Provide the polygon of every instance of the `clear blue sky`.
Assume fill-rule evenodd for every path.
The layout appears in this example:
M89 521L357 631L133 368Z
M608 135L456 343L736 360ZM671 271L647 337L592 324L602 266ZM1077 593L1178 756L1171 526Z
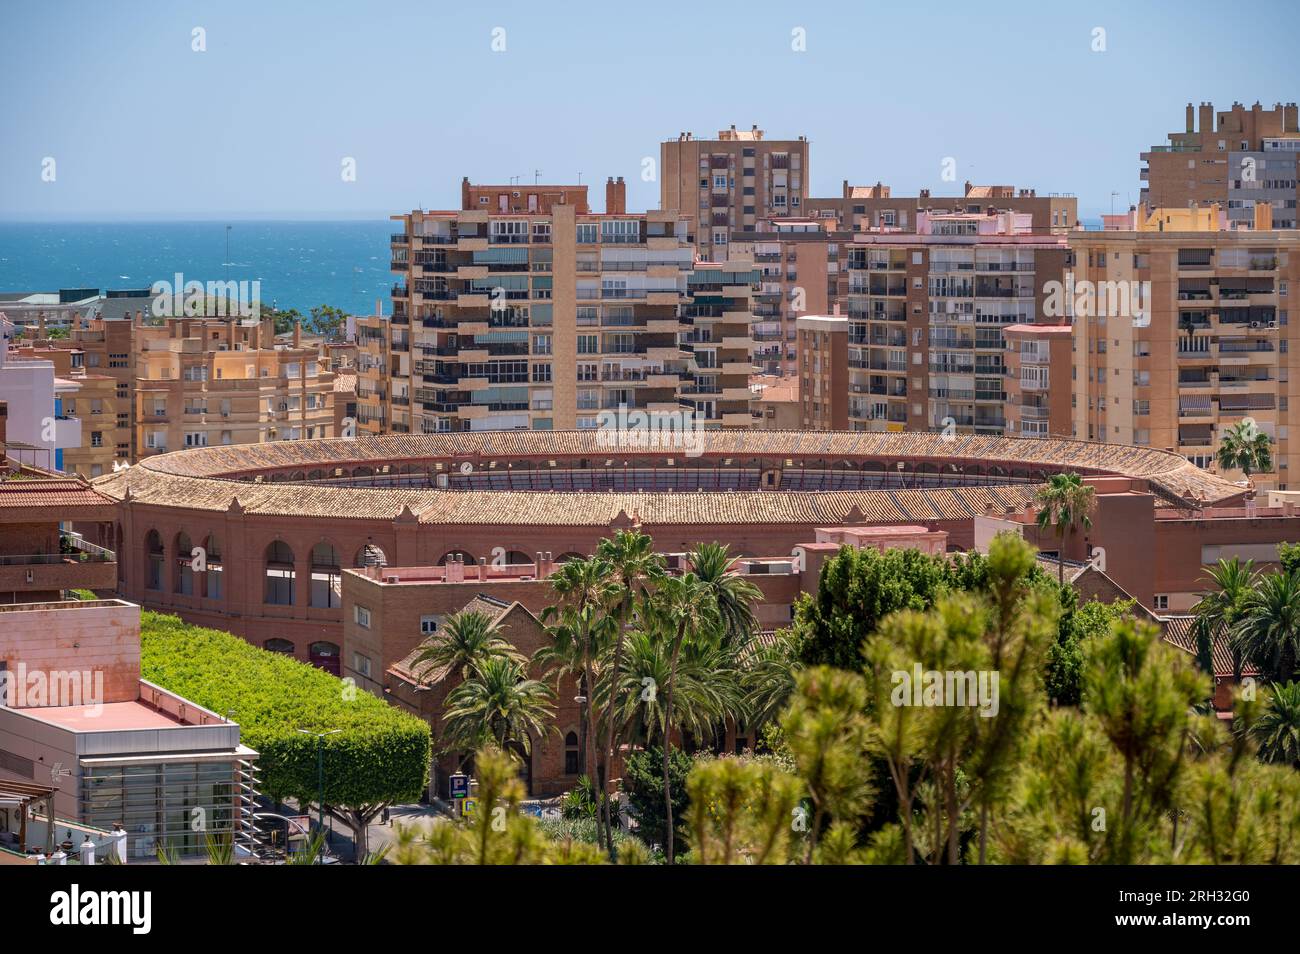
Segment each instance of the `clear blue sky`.
M656 205L658 184L640 178L641 160L683 129L710 136L724 126L758 124L774 137L809 136L813 194L838 194L842 180L889 183L897 193L952 189L939 180L943 157L957 159L957 179L1076 193L1084 216L1109 210L1112 189L1121 208L1139 195L1139 152L1182 126L1185 102L1300 101L1299 10L1293 0L1236 6L1223 2L807 2L423 2L52 0L20 5L5 0L0 15L6 53L0 97L0 219L66 219L380 216L416 207L456 207L462 174L487 183L540 172L543 182L591 182L597 209L606 175L625 175L631 209ZM357 159L356 182L340 179L343 157ZM791 51L791 30L806 30L807 52ZM1093 28L1106 29L1106 52L1091 51ZM43 158L56 159L56 182L41 181ZM206 29L206 53L191 50L194 27ZM491 50L493 28L505 28L506 51Z

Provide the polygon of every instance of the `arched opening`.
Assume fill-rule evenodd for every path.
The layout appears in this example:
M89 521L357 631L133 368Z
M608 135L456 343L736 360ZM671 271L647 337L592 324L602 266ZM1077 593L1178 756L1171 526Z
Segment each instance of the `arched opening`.
M358 549L354 557L353 566L357 568L364 568L370 566L387 566L389 561L384 550L371 542L370 542Z
M173 591L178 594L186 596L193 596L195 579L193 567L192 542L188 534L182 531L175 537L175 552L176 570L173 585Z
M518 567L525 566L532 567L535 563L535 557L521 551L512 549L505 552L504 555L494 554L494 562L496 565L506 567ZM497 555L501 555L501 561L495 560Z
M282 638L269 638L263 642L263 648L269 651L283 654L291 656L295 655L295 646L293 642Z
M285 541L276 540L269 544L265 551L265 577L264 602L273 605L293 605L293 591L296 578L294 553Z
M163 544L159 533L155 530L150 530L146 537L145 543L146 557L146 588L150 590L161 591L163 587L164 557L165 553Z
M570 731L565 734L564 745L564 771L566 775L579 775L581 768L581 761L578 736L576 732Z
M337 551L331 544L322 542L313 547L311 555L309 606L320 608L338 608L341 604L341 565Z
M309 661L314 665L336 676L341 674L340 648L337 644L326 641L319 641L311 644L309 648Z
M223 570L222 557L218 538L214 534L208 536L205 543L207 569L202 578L203 594L207 599L221 599L224 593L223 582Z
M477 562L475 558L469 553L463 550L451 550L444 554L438 561L436 565L443 566L458 559L467 564L473 564Z
M585 559L584 555L573 551L570 551L563 554L557 559L554 561L558 564L563 564L575 560L580 560Z

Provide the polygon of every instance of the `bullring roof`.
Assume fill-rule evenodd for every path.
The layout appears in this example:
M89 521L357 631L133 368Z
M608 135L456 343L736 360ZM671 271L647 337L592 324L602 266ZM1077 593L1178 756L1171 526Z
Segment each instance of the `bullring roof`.
M646 524L813 523L833 526L857 509L865 522L925 522L1023 508L1034 492L1031 484L855 491L755 491L650 493L451 490L334 486L269 480L273 472L325 470L388 463L450 468L469 462L478 467L493 461L587 459L595 467L610 459L675 459L678 466L701 462L780 466L786 461L815 462L901 460L938 470L953 463L1025 474L1064 469L1145 479L1166 499L1226 500L1240 495L1241 488L1204 471L1177 455L1152 449L1076 441L914 433L711 431L700 434L702 456L691 460L680 450L610 447L607 431L505 431L425 435L393 435L199 448L157 456L95 481L96 489L113 498L205 510L239 509L256 514L391 519L407 510L425 524L609 525L623 516Z

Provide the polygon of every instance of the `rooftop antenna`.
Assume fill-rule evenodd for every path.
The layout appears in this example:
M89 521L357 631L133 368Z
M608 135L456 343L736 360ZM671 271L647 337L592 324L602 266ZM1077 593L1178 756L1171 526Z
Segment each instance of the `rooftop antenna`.
M540 170L536 169L534 171L534 184L537 185L539 181L540 175Z
M1112 190L1110 194L1111 198L1111 215L1114 216L1115 212L1115 200L1119 193L1116 191Z

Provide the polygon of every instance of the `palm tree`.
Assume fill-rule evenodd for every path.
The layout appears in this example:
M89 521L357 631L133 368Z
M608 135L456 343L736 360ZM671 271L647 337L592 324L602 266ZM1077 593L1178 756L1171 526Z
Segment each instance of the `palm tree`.
M646 585L663 577L663 558L654 551L652 537L635 530L618 530L612 538L602 539L598 545L597 556L608 562L619 587L610 594L615 598L614 610L617 618L617 630L613 655L608 677L611 688L616 688L620 683L626 629L631 625L634 605L648 595ZM616 691L610 691L606 709L606 737L602 752L606 766L612 766L615 755L615 708L618 696ZM611 860L615 858L608 790L605 785L601 790L600 815Z
M674 838L670 773L671 730L674 724L673 699L675 679L683 644L688 637L692 640L710 641L720 634L722 623L717 604L708 586L691 571L679 576L667 577L656 591L654 610L662 634L671 639L667 681L663 688L664 698L664 715L663 776L666 818L666 859L669 864L674 863Z
M1036 492L1035 501L1040 508L1037 515L1037 525L1041 530L1053 529L1058 539L1058 584L1063 586L1064 560L1064 539L1067 533L1072 536L1078 528L1090 529L1092 525L1090 515L1096 505L1095 488L1084 484L1077 473L1060 473L1051 476L1047 484Z
M745 696L746 719L752 729L776 718L785 708L796 687L796 673L797 663L790 630L782 630L771 642L760 645L755 641L745 652L745 664L741 678Z
M1193 606L1192 611L1199 620L1198 626L1216 638L1220 635L1229 635L1229 646L1232 654L1235 680L1240 681L1242 672L1242 654L1240 645L1235 636L1237 624L1243 614L1246 597L1253 591L1256 575L1253 568L1253 560L1242 561L1238 557L1231 560L1220 560L1209 573L1210 579L1217 589L1207 593Z
M444 712L444 736L450 746L458 750L477 749L490 740L505 752L513 741L527 753L531 752L531 736L542 736L554 715L554 692L545 683L528 677L525 664L510 658L495 656L485 661L472 676L449 694Z
M1300 575L1292 573L1273 573L1264 576L1245 594L1241 612L1232 630L1232 636L1242 655L1251 660L1265 677L1274 682L1282 682L1295 677L1300 656Z
M1273 685L1264 713L1250 728L1250 734L1259 746L1259 757L1263 762L1290 764L1300 768L1300 681Z
M729 556L727 545L715 543L699 543L689 556L693 571L716 604L725 640L731 646L738 647L748 642L756 627L753 605L762 598L762 592L752 583L733 571L734 560Z
M673 729L700 738L712 736L720 720L741 710L744 701L736 656L716 642L688 640L683 645L674 680ZM665 734L665 696L654 687L667 686L669 677L671 643L654 633L636 629L628 633L620 684L615 687L616 705L613 716L620 736L629 738L650 747ZM599 700L607 704L610 682L602 679Z
M450 615L445 619L441 630L430 639L413 661L412 670L420 680L431 671L458 672L463 680L471 677L485 662L494 657L505 657L520 661L524 659L504 637L495 619L477 610Z
M1261 431L1253 419L1246 418L1225 430L1216 458L1219 465L1226 470L1240 469L1248 480L1253 472L1266 472L1272 469L1270 437Z
M535 660L545 668L556 671L557 679L567 674L574 677L579 684L581 746L588 776L604 788L603 776L598 773L594 751L595 727L591 702L595 684L595 663L617 621L605 612L605 608L614 598L618 584L612 577L612 564L596 555L592 558L571 560L561 565L549 580L560 602L545 609L541 615L553 642L535 655ZM598 828L598 835L603 846L603 832Z

